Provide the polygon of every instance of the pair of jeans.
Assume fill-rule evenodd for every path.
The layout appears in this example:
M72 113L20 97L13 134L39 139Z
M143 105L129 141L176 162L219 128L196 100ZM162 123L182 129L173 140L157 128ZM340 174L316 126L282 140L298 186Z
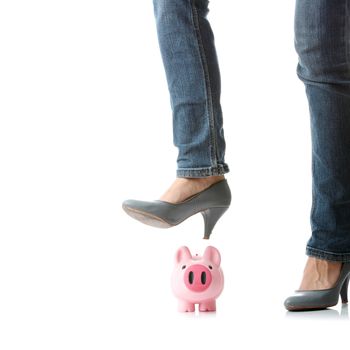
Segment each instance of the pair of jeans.
M309 104L312 147L312 204L310 218L312 234L307 244L306 254L317 258L336 261L350 262L350 7L349 0L296 0L295 15L295 48L298 54L297 75L304 83ZM209 0L153 0L158 39L167 79L173 116L174 143L179 149L177 176L182 177L198 177L223 174L230 170L224 160L225 148L222 113L220 105L220 75L213 34L207 19Z

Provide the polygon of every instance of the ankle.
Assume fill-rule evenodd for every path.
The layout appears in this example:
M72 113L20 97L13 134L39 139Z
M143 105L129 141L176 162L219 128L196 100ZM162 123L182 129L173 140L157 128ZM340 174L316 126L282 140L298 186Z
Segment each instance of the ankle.
M177 178L171 186L159 199L171 203L177 203L182 201L188 198L193 195L202 191L216 183L225 179L226 178L222 175L218 176L212 176L204 178L185 178L181 177Z
M309 257L304 270L304 275L301 284L300 288L305 290L310 289L325 289L333 287L337 281L339 276L342 264L341 262L329 261L312 257Z
M214 184L225 179L225 176L223 175L216 175L214 176L205 177L197 178L189 178L191 177L182 178L194 183L207 184L209 185Z

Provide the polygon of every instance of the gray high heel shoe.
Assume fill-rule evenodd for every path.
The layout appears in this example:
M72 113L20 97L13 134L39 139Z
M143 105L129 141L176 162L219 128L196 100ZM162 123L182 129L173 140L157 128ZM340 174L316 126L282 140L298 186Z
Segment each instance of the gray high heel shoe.
M200 212L204 219L204 238L208 240L216 223L219 219L229 207L231 200L231 193L226 178L212 185L206 189L190 197L182 202L174 204L159 200L151 201L127 200L123 202L122 206L126 213L135 219L145 224L156 227L164 228L168 228L179 224L191 216Z
M297 290L294 295L286 299L284 304L287 310L292 311L297 311L314 310L323 309L334 306L338 303L340 294L343 303L348 303L348 287L350 276L350 263L343 263L338 279L334 287L329 289L317 290Z

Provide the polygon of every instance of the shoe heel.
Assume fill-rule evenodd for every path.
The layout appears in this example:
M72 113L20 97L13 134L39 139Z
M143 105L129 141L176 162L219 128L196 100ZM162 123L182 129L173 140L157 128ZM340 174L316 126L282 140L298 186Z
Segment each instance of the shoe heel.
M348 276L343 283L340 293L341 299L343 304L349 303L348 302L348 288L350 277L350 276Z
M215 208L210 208L203 211L201 213L204 219L205 228L204 235L203 239L209 239L213 229L215 225L219 219L225 212L228 208L229 207L213 207Z

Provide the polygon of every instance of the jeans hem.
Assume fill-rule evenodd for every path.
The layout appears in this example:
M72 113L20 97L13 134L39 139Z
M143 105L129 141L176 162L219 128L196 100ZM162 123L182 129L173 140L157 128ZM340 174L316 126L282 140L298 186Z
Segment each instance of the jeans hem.
M341 262L350 262L350 252L348 253L335 253L307 246L306 249L306 255L312 257L325 260Z
M218 164L218 165L214 167L198 168L179 168L176 173L177 177L199 178L204 177L223 175L229 172L229 168L227 164Z

